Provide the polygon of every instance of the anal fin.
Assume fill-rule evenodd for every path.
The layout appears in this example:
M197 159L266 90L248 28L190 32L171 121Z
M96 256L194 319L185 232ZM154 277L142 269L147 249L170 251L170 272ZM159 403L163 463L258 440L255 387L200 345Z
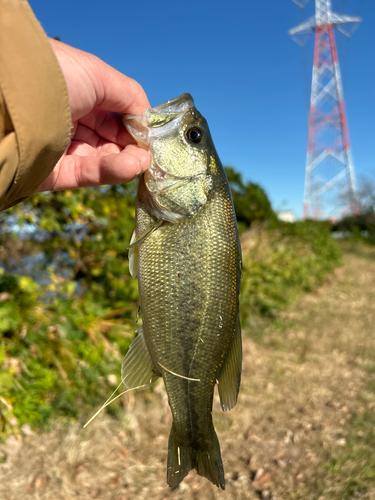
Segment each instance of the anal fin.
M156 372L155 367L150 357L143 334L143 328L142 326L137 330L138 334L132 343L122 363L121 372L122 381L127 388L140 388L145 389L151 386L159 376Z
M241 375L242 353L241 330L239 316L233 338L233 339L226 357L220 374L218 388L222 410L227 411L231 410L236 404L240 385Z

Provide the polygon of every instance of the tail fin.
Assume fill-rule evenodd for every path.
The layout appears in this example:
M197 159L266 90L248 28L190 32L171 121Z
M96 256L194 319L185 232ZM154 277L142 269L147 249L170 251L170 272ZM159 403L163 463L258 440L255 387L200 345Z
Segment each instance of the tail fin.
M224 473L219 444L215 431L212 426L212 434L207 440L208 446L203 449L196 449L192 447L179 445L177 441L174 426L172 427L169 438L167 476L167 483L172 489L177 487L190 470L195 468L198 474L208 479L214 484L224 490L225 486Z

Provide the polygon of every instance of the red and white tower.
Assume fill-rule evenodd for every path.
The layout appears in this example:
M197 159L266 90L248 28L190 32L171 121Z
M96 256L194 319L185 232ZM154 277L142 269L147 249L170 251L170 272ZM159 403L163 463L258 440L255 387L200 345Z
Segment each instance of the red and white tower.
M315 15L288 32L291 37L298 43L302 45L309 34L315 32L315 43L309 120L304 199L304 218L324 219L335 218L356 212L356 201L354 171L350 148L340 71L334 33L334 26L347 36L351 33L345 30L346 25L356 26L362 18L336 14L331 11L331 0L315 0ZM293 0L299 7L304 7L308 0Z

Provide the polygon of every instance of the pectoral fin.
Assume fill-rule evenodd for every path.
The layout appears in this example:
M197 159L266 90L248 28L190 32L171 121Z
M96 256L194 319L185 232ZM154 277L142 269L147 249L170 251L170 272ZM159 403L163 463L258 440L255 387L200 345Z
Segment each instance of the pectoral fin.
M145 240L151 233L157 229L162 225L163 221L162 219L158 219L153 223L149 225L149 226L137 240L135 229L133 232L131 239L130 244L128 248L129 252L128 256L129 260L129 271L133 279L137 278L138 274L138 255L137 246Z
M222 410L227 411L231 410L236 405L240 384L241 376L242 354L241 329L239 318L238 318L235 332L219 378L219 383L218 388Z
M137 336L130 346L128 351L122 363L121 373L122 381L127 388L136 388L138 387L144 389L150 387L155 380L159 377L156 372L154 365L150 357L145 341L143 333L143 327L139 327Z
M145 240L147 236L148 236L162 225L164 221L161 219L157 219L155 222L150 224L149 226L142 234L137 240L135 236L135 232L133 232L133 233L130 244L128 248L130 250L141 243L141 242Z
M137 246L132 244L134 243L136 239L136 234L134 229L131 239L129 248L129 252L128 256L129 260L129 270L130 274L133 279L136 279L138 275L138 255Z

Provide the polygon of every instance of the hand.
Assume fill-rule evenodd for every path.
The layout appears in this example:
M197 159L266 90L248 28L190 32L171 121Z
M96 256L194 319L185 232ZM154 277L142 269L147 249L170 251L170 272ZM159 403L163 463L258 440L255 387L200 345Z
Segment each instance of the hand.
M48 178L39 186L38 191L71 189L106 184L117 184L131 180L150 166L150 157L146 151L136 146L121 122L120 114L138 114L150 105L143 88L135 81L119 72L96 57L58 41L50 39L51 44L63 72L68 90L73 126L70 144Z

